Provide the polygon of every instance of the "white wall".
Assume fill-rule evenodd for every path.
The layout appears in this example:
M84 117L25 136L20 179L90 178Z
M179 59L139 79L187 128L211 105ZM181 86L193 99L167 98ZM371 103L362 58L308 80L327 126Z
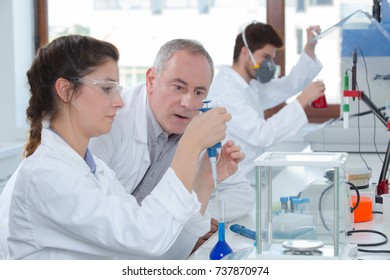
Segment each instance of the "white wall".
M28 89L26 79L26 72L30 65L34 55L34 17L33 0L0 0L0 32L1 30L0 56L0 144L6 142L24 142L27 128L25 120L25 110L28 99Z

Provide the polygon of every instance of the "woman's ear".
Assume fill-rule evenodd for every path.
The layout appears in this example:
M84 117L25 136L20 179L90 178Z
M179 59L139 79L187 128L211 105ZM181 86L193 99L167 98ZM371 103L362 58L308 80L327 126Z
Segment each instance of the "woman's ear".
M70 102L72 93L73 91L73 85L69 80L62 78L58 78L55 83L55 87L56 93L61 100L65 103L66 103Z

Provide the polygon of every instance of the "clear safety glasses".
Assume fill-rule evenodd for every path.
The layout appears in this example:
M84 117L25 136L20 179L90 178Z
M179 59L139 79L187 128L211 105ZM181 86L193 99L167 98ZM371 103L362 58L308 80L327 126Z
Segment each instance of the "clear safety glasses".
M89 79L83 78L77 78L73 77L69 79L80 83L84 85L98 87L107 99L112 100L116 94L120 95L122 91L123 87L117 82L116 81L104 80Z

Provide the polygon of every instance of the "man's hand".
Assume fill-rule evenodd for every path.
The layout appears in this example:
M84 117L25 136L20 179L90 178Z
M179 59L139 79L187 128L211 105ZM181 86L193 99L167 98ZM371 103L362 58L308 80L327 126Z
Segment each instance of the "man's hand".
M211 193L214 189L214 182L212 174L211 166L209 158L206 151L200 160L198 168L197 175L195 179L193 190L197 193L199 200L202 204L200 211L203 214L208 204ZM222 146L217 165L217 174L218 178L217 181L220 182L224 180L233 174L237 171L239 162L244 159L245 155L241 150L241 148L237 145L235 145L233 141L229 140Z
M316 81L311 83L302 91L302 92L297 98L298 102L300 103L303 108L311 102L324 95L324 93L326 89L325 84L321 81Z
M317 25L315 26L311 26L306 29L307 37L307 41L304 50L308 56L310 56L313 60L315 57L315 49L317 42L317 40L313 40L316 35L321 33L321 30L319 26Z
M194 247L191 253L191 254L194 252L201 246L216 232L217 232L218 228L218 222L217 220L212 218L211 220L211 224L210 231L203 236L199 238Z
M217 164L218 183L226 179L237 171L238 167L238 163L245 158L245 153L241 151L240 146L235 144L232 140L228 140L222 147L221 154Z
M245 158L245 153L241 151L240 146L235 144L232 140L228 140L221 148L221 152L218 156L217 168L218 182L221 182L226 179L237 171L238 167L238 163ZM213 186L213 181L210 162L206 152L201 159L198 171L197 178L196 186Z

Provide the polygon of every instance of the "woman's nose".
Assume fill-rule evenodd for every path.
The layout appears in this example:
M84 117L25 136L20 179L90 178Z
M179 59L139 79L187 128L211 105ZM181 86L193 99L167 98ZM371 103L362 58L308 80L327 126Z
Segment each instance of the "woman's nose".
M124 105L123 98L122 100L121 94L116 94L113 100L113 106L118 109L122 108Z

